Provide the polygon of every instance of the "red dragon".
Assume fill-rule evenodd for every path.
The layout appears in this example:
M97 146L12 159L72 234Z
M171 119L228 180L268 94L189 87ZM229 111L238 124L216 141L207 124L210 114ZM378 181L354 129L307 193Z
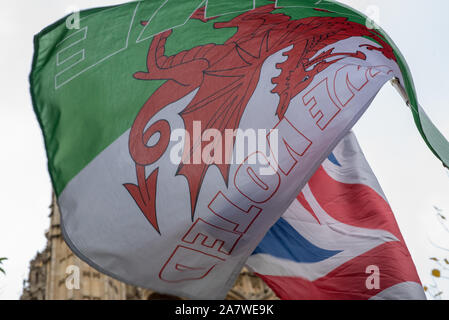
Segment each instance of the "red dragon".
M184 122L185 128L190 135L190 143L186 143L185 153L193 155L195 148L203 147L204 141L193 141L193 121L201 121L202 129L215 129L223 135L226 129L237 129L248 102L256 88L263 63L268 57L281 50L291 47L284 55L288 58L275 66L282 72L271 80L275 87L271 92L280 96L276 114L278 118L282 119L291 100L311 83L316 75L338 61L346 57L354 57L365 60L366 56L360 51L344 53L334 53L332 48L317 55L318 51L338 41L356 36L369 37L379 43L381 47L366 45L367 49L381 51L387 58L395 60L393 50L377 31L368 29L363 25L350 21L344 17L311 17L295 20L284 14L271 12L276 8L270 4L244 13L226 22L215 22L214 29L237 28L236 33L223 44L212 43L195 47L170 56L165 56L165 44L173 30L166 31L153 37L147 56L147 71L134 73L134 78L141 80L166 80L149 98L140 110L130 131L129 150L136 167L137 185L129 183L123 184L153 227L160 233L156 213L156 189L158 169L156 169L146 178L145 167L157 161L165 152L168 146L171 132L169 123L164 120L157 121L148 127L149 121L166 106L184 97L193 91L198 90L193 99L180 114ZM190 190L191 214L193 219L202 181L210 164L194 164L181 161L176 174L185 176ZM227 185L229 176L229 165L225 160L217 166ZM204 8L199 8L191 18L200 20L206 23L213 18L204 19ZM147 145L150 138L159 132L159 141L151 147ZM224 157L230 157L223 152Z

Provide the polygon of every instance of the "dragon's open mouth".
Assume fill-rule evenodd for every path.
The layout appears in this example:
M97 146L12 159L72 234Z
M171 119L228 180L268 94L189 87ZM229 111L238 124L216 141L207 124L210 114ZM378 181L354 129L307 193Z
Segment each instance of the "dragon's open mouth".
M345 58L350 58L348 57L356 58L364 60L366 59L366 55L359 51L352 53L345 52L339 53L333 53L334 48L333 48L326 51L319 53L316 57L309 60L303 64L305 71L309 72L313 70L317 65L321 64L325 64L325 67L327 67L334 63L335 63Z

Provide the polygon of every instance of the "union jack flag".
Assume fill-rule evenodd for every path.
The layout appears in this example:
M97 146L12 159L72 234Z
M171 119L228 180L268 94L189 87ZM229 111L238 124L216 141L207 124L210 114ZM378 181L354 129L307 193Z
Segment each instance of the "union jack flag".
M339 144L316 172L289 208L269 231L247 262L247 266L262 278L275 292L282 299L425 299L425 295L413 262L386 198L376 178L367 162L353 133L349 133Z

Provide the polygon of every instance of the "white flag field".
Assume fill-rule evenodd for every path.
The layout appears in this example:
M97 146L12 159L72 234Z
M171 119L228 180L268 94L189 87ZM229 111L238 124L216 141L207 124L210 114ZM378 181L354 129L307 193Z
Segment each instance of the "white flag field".
M432 152L447 166L449 162L449 144L427 117L418 102L409 69L397 47L380 28L368 29L365 16L334 1L211 1L189 0L181 3L144 1L82 11L75 27L73 14L44 29L35 37L35 53L30 79L33 105L44 135L50 175L60 208L64 238L76 255L98 270L125 282L165 293L196 299L224 299L246 262L282 299L321 299L424 298L419 278L385 197L350 131L385 83L392 80L410 108L419 131ZM381 281L368 277L378 271ZM386 261L397 261L397 268Z

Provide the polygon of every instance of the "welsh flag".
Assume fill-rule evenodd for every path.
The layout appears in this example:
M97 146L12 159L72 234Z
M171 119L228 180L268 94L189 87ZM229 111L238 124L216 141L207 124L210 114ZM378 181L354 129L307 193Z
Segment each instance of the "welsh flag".
M156 0L132 2L117 6L86 10L62 19L41 31L35 38L35 52L30 79L33 104L44 135L50 174L61 212L63 234L68 245L79 257L98 270L128 283L188 298L223 298L234 282L242 267L272 226L276 224L323 162L361 116L384 84L393 79L410 108L419 131L433 153L447 166L449 162L449 144L433 125L419 105L405 60L388 36L381 29L368 29L365 15L332 1L300 0L257 1L249 0Z

